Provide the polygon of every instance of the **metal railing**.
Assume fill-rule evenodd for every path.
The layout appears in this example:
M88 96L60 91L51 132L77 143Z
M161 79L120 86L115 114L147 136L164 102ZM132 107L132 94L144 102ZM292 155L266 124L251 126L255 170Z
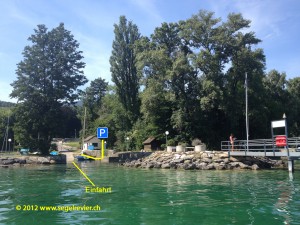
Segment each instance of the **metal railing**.
M245 140L235 140L233 146L230 143L230 141L222 141L221 144L221 150L224 151L238 151L259 152L274 152L279 151L286 148L287 147L277 147L276 144L275 139L257 139L253 140L249 140L248 143L248 149L247 146L247 141ZM288 138L288 149L296 151L300 151L300 137L296 137L292 138Z

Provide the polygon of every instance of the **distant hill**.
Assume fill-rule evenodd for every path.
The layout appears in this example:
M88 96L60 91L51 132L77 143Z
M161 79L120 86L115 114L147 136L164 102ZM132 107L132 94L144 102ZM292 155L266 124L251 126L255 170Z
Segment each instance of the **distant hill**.
M0 99L0 107L11 107L15 106L15 103L8 102L2 101Z

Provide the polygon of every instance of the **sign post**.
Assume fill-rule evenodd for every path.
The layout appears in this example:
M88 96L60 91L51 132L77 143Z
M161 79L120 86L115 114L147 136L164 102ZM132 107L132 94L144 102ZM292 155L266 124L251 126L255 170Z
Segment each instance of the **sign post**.
M97 130L97 137L98 139L102 139L101 142L101 157L103 160L104 156L104 139L108 138L108 128L106 127L98 127Z
M81 154L82 156L96 160L102 160L104 157L104 138L108 138L108 128L106 127L98 127L97 130L97 137L98 139L102 139L102 146L101 153L101 157L97 158L97 157L88 156L90 155Z
M285 146L287 151L287 155L288 157L290 156L289 152L288 143L288 138L287 125L286 116L284 113L283 118L283 120L273 121L271 122L272 134L272 138L274 141L274 134L273 129L276 128L280 128L284 127L285 129L285 136L277 136L276 139L277 140L276 145Z
M97 130L97 138L99 139L108 138L108 128L106 127L98 127Z

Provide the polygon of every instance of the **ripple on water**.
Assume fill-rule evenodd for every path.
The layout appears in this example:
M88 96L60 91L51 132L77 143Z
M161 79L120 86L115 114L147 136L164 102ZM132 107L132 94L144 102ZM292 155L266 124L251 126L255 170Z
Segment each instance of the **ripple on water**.
M125 168L112 165L96 164L91 163L87 164L83 163L80 166L96 186L105 186L112 187L113 193L107 194L85 193L85 187L91 184L72 165L54 166L39 168L3 170L3 178L0 182L1 187L0 198L0 217L3 224L143 224L263 224L267 217L269 224L299 224L300 218L300 176L295 172L294 180L290 180L287 171L191 171ZM19 212L15 210L15 204L63 205L101 205L102 211L46 212Z

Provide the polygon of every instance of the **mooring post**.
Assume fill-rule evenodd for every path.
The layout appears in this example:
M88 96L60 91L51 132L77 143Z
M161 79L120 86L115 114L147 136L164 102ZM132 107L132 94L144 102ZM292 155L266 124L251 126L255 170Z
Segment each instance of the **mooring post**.
M294 161L290 156L288 159L288 171L290 172L294 172Z
M289 149L288 144L288 133L287 122L287 118L285 114L284 112L283 117L285 124L285 129L286 143L287 156L290 157Z

